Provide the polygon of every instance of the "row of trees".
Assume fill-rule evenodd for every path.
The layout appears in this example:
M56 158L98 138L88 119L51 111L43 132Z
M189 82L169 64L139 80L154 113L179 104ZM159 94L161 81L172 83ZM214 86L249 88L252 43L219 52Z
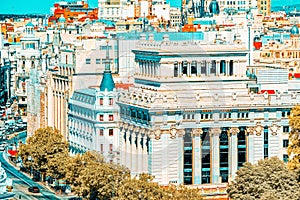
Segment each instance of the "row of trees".
M160 187L157 183L153 182L153 177L147 174L142 174L138 177L132 179L128 169L116 164L106 163L101 155L94 152L87 152L83 155L69 156L68 149L68 143L63 141L62 136L59 131L50 127L38 129L32 136L28 138L27 143L20 146L19 153L25 168L32 169L41 173L44 177L51 177L58 180L63 179L72 185L72 189L75 193L88 199L116 199L120 200L124 199L175 199L187 199L191 200L195 199L200 200L201 196L198 190L194 189L190 189L182 186L178 187L170 186L166 188Z
M300 106L297 106L291 110L291 114L289 117L289 122L291 130L289 134L289 145L287 151L289 156L289 160L287 165L276 157L259 161L257 164L245 163L243 167L238 170L236 174L235 180L228 185L227 192L229 197L234 200L252 200L256 199L267 200L296 200L300 199L300 128Z

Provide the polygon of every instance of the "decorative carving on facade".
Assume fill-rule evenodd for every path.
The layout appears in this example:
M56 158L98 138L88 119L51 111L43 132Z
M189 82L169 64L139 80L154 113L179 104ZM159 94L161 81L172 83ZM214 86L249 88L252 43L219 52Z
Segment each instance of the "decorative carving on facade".
M214 94L214 100L218 100L218 94L216 94L218 93Z
M273 123L269 128L271 132L272 135L275 136L277 135L280 129L280 126L275 123Z
M124 129L128 129L128 125L129 127L128 123L124 123L123 127Z
M196 96L196 101L200 101L200 94L198 92Z
M252 90L250 94L250 99L253 100L254 98L254 94Z
M128 128L129 131L132 131L134 127L133 125L129 125Z
M296 99L297 94L295 93L297 92L292 92L291 97L292 99Z
M140 134L145 134L145 128L140 128L140 132L139 130Z
M158 127L153 131L154 137L157 141L158 140L161 138L162 131L161 131L159 127Z
M209 131L209 132L211 136L216 135L220 135L222 130L219 128L211 128Z
M279 91L276 92L276 97L277 99L281 99L281 95Z
M170 138L172 139L176 138L177 129L176 129L175 125L171 125L170 130Z
M249 135L253 135L254 133L254 127L248 127L247 126L246 131Z
M259 136L261 135L264 128L259 121L258 123L257 121L255 129L255 133L258 137Z
M196 129L192 129L191 136L193 137L194 136L198 137L203 134L203 132L202 128L194 128Z
M237 96L237 94L235 93L232 94L232 99L235 100L236 100Z
M133 130L134 132L139 133L140 129L140 127L136 126L135 126Z
M123 122L119 122L118 125L119 128L123 128L124 124Z
M263 96L264 96L265 99L267 99L269 95L268 96L268 92L264 92Z
M229 129L229 133L232 135L237 135L240 131L238 127L233 127Z

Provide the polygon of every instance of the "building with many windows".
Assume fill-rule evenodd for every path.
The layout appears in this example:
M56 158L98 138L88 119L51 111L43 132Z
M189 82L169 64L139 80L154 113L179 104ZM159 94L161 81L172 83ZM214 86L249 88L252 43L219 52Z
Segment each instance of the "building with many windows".
M114 81L111 72L110 67L109 46L107 41L105 68L100 86L101 87L91 87L84 89L75 90L69 102L68 122L69 126L69 141L71 154L82 153L88 151L96 151L101 153L105 157L108 162L119 162L119 132L118 123L119 119L118 114L119 108L115 101L117 94Z
M286 150L289 129L288 118L291 107L299 103L300 97L295 91L289 89L288 70L279 66L259 66L247 67L248 51L245 44L232 41L221 44L209 44L198 41L169 41L167 34L161 42L148 42L142 35L140 45L134 50L136 65L136 74L134 78L134 86L127 91L120 92L118 102L120 109L121 122L120 127L120 162L130 169L133 175L144 172L154 175L156 181L163 185L171 183L184 184L217 184L226 183L234 177L236 172L244 162L254 163L261 159L274 156L287 160Z

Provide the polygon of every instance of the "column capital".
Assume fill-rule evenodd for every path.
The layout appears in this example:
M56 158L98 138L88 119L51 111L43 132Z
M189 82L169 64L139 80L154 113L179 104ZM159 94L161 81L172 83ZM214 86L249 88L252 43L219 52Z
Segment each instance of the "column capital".
M237 135L240 131L238 127L231 127L228 131L229 135Z
M255 129L255 133L258 137L259 136L262 134L263 130L264 127L261 125L261 122L257 122L256 125Z
M253 135L254 133L254 127L248 127L247 126L246 131L249 135Z
M215 136L213 135L218 136L220 135L222 131L221 128L218 128L217 127L209 129L209 132L210 136Z
M129 131L132 131L134 127L133 125L129 125L128 128Z
M194 128L193 130L192 128L191 136L193 137L195 137L193 136L198 137L203 134L203 132L202 128Z
M276 136L278 134L280 127L280 125L275 124L277 123L272 123L271 127L270 125L269 128L271 130L271 134L274 136Z
M160 127L156 127L155 129L151 131L151 136L154 136L155 139L158 140L161 138L162 130L161 132Z
M139 133L140 129L140 127L136 126L135 127L134 125L133 132Z

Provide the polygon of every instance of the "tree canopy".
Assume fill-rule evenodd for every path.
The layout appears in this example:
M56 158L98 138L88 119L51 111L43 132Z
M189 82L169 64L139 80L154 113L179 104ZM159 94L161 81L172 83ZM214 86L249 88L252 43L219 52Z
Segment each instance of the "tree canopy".
M24 167L32 167L32 169L44 173L48 176L59 179L64 177L66 172L64 166L68 161L69 157L68 152L68 146L67 142L64 142L61 133L56 129L49 127L46 128L41 128L37 129L33 135L27 139L26 144L22 144L19 150L19 154L22 160Z
M289 122L291 129L290 133L289 134L289 145L287 151L289 156L289 160L288 165L289 169L294 170L299 173L298 174L300 177L300 106L295 106L291 111L291 113L289 117Z
M96 152L87 152L81 155L70 156L68 152L68 143L63 141L63 138L59 131L50 127L37 129L34 134L27 139L27 143L20 146L19 154L23 162L24 167L28 168L32 167L33 169L53 178L66 180L68 184L72 185L72 190L79 196L92 200L103 199L119 199L117 200L136 199L153 200L157 199L166 200L170 199L175 200L187 199L192 200L201 198L199 191L195 189L189 189L183 186L175 187L177 186L162 187L157 183L153 182L153 177L147 174L140 174L139 176L132 178L128 169L120 165L112 163L106 163L102 155Z
M279 200L288 199L298 199L300 194L299 188L300 184L298 183L297 176L294 172L289 170L282 160L276 157L273 157L269 159L260 160L257 164L245 163L244 166L239 169L236 174L235 180L230 183L227 189L227 192L230 198L235 199L251 200L260 199L275 199Z

